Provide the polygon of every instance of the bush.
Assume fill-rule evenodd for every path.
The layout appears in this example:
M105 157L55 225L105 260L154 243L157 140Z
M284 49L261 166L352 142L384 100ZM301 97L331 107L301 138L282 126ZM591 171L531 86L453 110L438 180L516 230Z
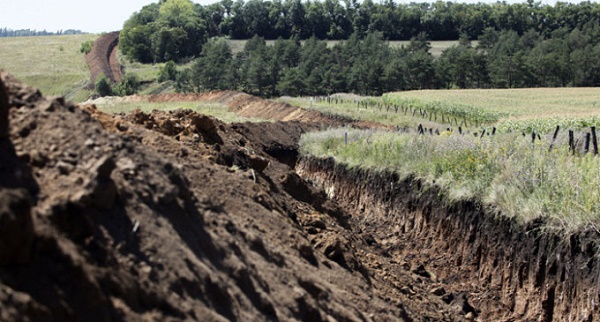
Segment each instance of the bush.
M102 76L101 77L97 79L95 86L95 90L99 96L103 97L106 96L110 96L113 94L111 86L109 80L106 79L106 77Z
M93 45L93 41L86 41L81 44L80 51L81 53L88 54L91 50Z
M174 81L177 80L177 76L178 72L176 68L176 64L172 61L169 61L159 70L157 78L158 82L164 82L170 80Z
M120 83L114 85L112 91L115 95L122 96L126 96L135 94L139 88L140 82L136 74L127 74L124 78Z

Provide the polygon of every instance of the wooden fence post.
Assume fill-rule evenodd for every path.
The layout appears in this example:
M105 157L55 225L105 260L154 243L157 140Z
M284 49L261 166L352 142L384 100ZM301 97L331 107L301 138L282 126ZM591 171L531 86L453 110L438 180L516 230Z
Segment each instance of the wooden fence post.
M592 142L594 151L594 155L598 155L598 145L597 141L596 130L595 126L592 126L591 128L592 138Z
M553 146L557 137L560 127L558 124L557 126L554 133L550 146L548 151L550 152L553 148Z
M585 147L584 145L585 149L584 152L586 155L589 151L590 140L591 136L589 132L587 134L586 132L585 141Z
M571 130L569 130L569 151L572 151L573 155L575 152L574 135L573 131Z

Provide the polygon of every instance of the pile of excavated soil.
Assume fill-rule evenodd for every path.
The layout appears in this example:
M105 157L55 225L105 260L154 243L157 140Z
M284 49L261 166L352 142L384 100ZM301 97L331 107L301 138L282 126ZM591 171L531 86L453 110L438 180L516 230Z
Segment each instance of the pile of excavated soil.
M215 119L188 111L141 113L114 116L101 113L92 106L83 109L59 99L46 98L6 74L1 74L0 91L0 321L94 321L135 320L257 321L272 320L337 321L456 321L474 314L430 291L437 281L401 262L394 262L370 240L354 233L348 224L348 217L290 168L295 162L294 153L299 135L313 126L298 122L226 125Z
M123 102L149 102L153 103L168 102L217 102L225 105L233 112L243 117L285 122L296 121L315 125L319 124L320 127L340 127L349 125L355 128L367 128L392 129L393 127L374 122L350 119L339 115L327 115L315 110L299 108L286 103L273 101L260 98L242 92L230 91L212 91L203 93L172 93L158 94L143 96L135 95L123 97L102 97L87 101L83 104L113 104Z

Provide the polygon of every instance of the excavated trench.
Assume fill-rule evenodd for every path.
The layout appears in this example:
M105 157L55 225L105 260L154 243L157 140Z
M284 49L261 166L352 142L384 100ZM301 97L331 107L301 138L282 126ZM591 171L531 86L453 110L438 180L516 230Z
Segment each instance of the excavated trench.
M425 273L443 285L431 292L444 296L465 296L465 302L481 321L600 321L599 292L600 267L596 255L600 235L596 231L588 230L567 235L542 229L543 221L538 221L523 225L513 220L485 210L477 203L465 202L448 205L440 201L440 191L433 188L423 189L420 180L413 178L399 178L396 173L349 168L330 159L322 159L304 156L297 161L296 170L301 176L319 186L351 216L351 230L368 239L385 254L399 261L418 263ZM453 299L443 298L447 302Z

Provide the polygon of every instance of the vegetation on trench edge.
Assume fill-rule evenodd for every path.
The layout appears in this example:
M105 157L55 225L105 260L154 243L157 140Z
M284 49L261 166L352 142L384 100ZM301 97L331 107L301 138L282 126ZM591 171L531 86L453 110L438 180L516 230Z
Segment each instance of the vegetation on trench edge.
M305 134L301 140L301 154L319 157L334 157L336 161L350 166L378 170L393 170L403 178L414 174L425 183L425 187L439 186L443 201L452 202L462 200L480 201L486 208L524 223L537 218L548 218L546 228L560 228L568 231L590 226L596 229L600 226L600 188L600 159L590 154L578 157L571 156L566 145L559 145L550 151L544 143L532 143L515 133L480 138L453 134L446 132L439 136L429 136L360 130L335 129L324 132Z

